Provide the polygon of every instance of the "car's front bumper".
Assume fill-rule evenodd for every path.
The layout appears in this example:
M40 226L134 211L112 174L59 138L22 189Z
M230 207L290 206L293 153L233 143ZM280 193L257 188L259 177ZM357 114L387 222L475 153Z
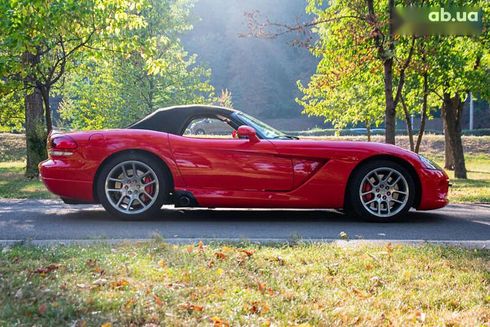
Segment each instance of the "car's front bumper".
M440 208L446 206L448 202L449 179L447 175L444 171L437 170L421 169L419 172L419 176L421 184L421 195L419 203L416 209L421 210L428 210Z

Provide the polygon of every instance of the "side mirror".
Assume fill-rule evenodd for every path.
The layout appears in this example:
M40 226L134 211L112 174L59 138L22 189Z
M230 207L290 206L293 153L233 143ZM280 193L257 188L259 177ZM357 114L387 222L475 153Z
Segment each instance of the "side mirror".
M251 127L246 125L243 125L239 127L237 131L239 137L242 138L246 138L250 140L248 141L254 142L258 142L259 140L256 134L256 133L255 129Z

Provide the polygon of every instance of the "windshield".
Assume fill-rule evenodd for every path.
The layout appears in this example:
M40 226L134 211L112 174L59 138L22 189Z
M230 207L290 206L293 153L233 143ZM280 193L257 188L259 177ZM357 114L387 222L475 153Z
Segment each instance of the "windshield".
M275 129L263 122L253 117L241 112L236 112L237 116L246 124L252 127L267 139L282 138L287 138L288 136L284 133Z

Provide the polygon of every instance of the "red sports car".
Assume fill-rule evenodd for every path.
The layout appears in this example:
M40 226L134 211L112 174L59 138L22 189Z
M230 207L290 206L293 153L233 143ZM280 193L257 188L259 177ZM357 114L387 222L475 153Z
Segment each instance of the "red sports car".
M122 217L141 218L158 212L163 204L173 204L179 207L300 208L329 208L340 209L374 221L390 221L405 213L412 207L421 210L437 209L446 205L449 179L443 170L426 158L393 145L361 142L303 140L287 135L240 111L220 107L193 105L160 109L125 129L90 131L49 135L49 159L40 164L41 178L49 190L58 195L67 203L101 203L108 212ZM213 126L209 131L196 133L192 127L197 125L202 127Z

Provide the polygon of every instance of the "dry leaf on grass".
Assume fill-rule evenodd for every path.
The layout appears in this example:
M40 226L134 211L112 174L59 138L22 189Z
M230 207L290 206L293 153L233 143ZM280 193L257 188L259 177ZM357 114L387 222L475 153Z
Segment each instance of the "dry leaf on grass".
M129 285L129 282L125 279L120 279L115 281L114 281L110 283L110 286L115 289L124 287Z
M204 309L204 307L199 305L197 305L187 302L180 304L179 307L188 311L195 311L202 312Z
M214 316L210 318L211 321L214 325L214 327L228 327L231 325L228 322L216 316Z
M223 260L227 258L227 255L222 252L216 252L215 254L216 258L221 259L219 260Z
M154 293L153 298L155 302L158 306L161 306L165 303L155 294Z
M204 250L204 246L202 241L201 240L198 242L197 249L198 247L198 251L203 252Z
M245 305L245 310L253 314L263 314L269 312L270 310L269 305L268 307L267 303L258 301L255 301L251 303Z
M44 304L39 305L38 310L38 312L40 315L44 315L47 310L47 305L43 303Z
M58 269L61 266L58 264L51 264L45 267L37 268L35 271L34 269L34 273L45 274L46 274Z
M239 251L245 254L249 257L250 257L256 252L253 250L249 250L243 249Z
M158 262L158 266L162 268L165 268L166 266L166 262L162 259L161 258Z

